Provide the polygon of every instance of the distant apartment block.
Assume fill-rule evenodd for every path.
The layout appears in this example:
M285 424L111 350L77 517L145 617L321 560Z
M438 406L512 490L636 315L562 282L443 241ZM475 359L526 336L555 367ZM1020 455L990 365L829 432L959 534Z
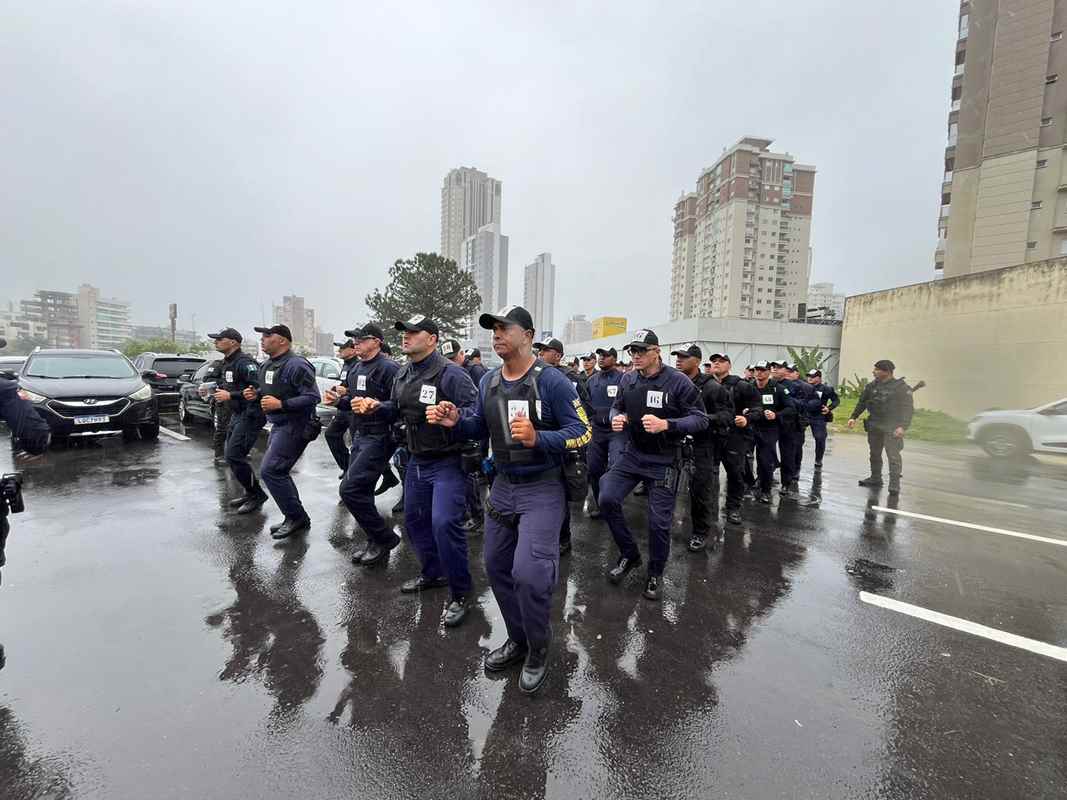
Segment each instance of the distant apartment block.
M565 344L573 342L582 342L587 341L593 338L593 329L592 322L586 319L586 315L579 314L574 316L565 323L563 337L562 337Z
M501 235L499 225L493 223L482 226L476 233L465 239L457 265L471 273L481 299L481 306L466 321L460 336L463 341L481 349L491 351L492 333L483 329L478 325L477 320L481 313L493 313L507 303L508 279L508 259L509 241L507 236Z
M307 307L304 298L300 296L284 296L281 305L273 306L273 324L283 324L288 327L293 335L293 345L314 351L317 347L316 336L317 328L315 311Z
M830 319L843 321L846 295L834 293L834 283L822 282L809 285L807 300L806 315L808 319Z
M121 300L101 297L98 288L83 283L76 293L48 290L38 290L32 299L20 301L21 316L29 325L43 326L47 343L53 347L76 348L119 348L131 338L130 304Z
M487 225L496 224L498 232L501 219L501 182L474 168L462 167L450 170L445 177L441 191L441 243L440 254L461 266L466 241Z
M551 254L546 252L538 255L524 270L524 283L523 306L530 312L539 338L555 335L554 320L554 307L556 268L552 261Z

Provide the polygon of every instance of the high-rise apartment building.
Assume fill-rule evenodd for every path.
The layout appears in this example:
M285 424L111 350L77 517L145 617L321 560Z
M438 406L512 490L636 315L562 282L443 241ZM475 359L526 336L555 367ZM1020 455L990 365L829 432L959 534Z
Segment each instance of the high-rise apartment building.
M56 347L102 349L119 348L131 337L130 304L124 301L101 297L98 288L83 283L76 293L38 289L33 299L21 301L22 317L31 323L45 328L47 344Z
M473 235L464 240L457 265L471 273L481 298L481 305L467 321L464 329L460 334L462 339L483 350L491 351L492 333L481 328L477 321L481 313L492 313L507 304L508 278L508 237L500 234L499 224L493 223L483 226Z
M280 306L273 306L273 324L284 324L289 328L293 336L293 345L311 351L316 351L317 347L316 335L317 329L315 310L307 307L304 298L300 296L284 296Z
M523 306L530 312L539 337L555 335L554 322L554 305L556 268L551 259L551 254L546 252L538 255L524 270L524 283Z
M844 317L844 309L846 298L845 294L838 294L834 292L834 284L827 282L813 283L809 286L807 297L807 318L828 319L842 321Z
M1063 158L1067 135L1067 0L966 0L961 3L942 186L935 265L937 276L951 277L1060 256L1067 253L1067 159Z
M564 327L563 340L565 344L577 342L583 342L592 339L592 332L593 328L592 323L584 314L577 314L567 321Z
M671 282L670 318L729 317L788 320L797 319L805 301L809 277L809 253L815 168L796 163L792 155L768 150L773 140L747 137L737 142L699 176L695 192L683 194L675 206Z
M474 168L463 167L450 170L445 177L441 192L441 239L440 254L462 265L464 243L487 225L495 224L499 227L501 220L501 182Z

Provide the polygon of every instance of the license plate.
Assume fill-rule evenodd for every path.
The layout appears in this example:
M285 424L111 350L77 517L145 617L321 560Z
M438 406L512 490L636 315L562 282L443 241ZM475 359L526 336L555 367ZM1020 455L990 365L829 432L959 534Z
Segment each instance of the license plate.
M110 421L110 417L106 415L96 415L94 416L80 416L74 418L74 425L80 425L105 424Z

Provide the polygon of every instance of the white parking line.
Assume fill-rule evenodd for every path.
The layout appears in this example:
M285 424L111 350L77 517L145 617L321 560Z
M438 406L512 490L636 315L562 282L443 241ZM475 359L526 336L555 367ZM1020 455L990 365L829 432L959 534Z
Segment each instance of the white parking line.
M191 438L175 431L169 429L163 426L160 426L160 432L175 439L179 441L190 441Z
M1047 537L1002 529L911 512L879 506L872 506L872 510L907 517L946 524L975 530L1061 546L1067 547L1067 540Z
M901 613L936 624L1062 661L1067 662L1067 648L1057 646L1024 637L970 621L881 596L861 591L859 595L862 602Z

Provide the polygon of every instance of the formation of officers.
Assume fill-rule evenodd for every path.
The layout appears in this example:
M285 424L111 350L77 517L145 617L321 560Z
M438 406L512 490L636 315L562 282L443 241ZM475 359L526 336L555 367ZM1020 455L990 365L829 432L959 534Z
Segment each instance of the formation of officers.
M422 570L399 587L402 593L449 589L443 624L451 628L465 621L473 596L467 538L484 530L484 567L507 628L507 640L485 657L485 669L499 672L521 664L520 689L537 692L546 678L551 639L550 610L561 557L571 548L571 504L588 502L589 517L604 520L619 550L605 575L615 586L645 563L643 596L660 600L677 494L687 473L691 528L687 549L698 554L721 538L719 468L726 472L725 522L740 525L744 498L770 504L775 471L780 472L780 499L796 500L806 429L815 440L815 470L822 468L827 426L840 399L816 369L802 378L793 363L760 361L735 376L729 354L713 352L706 362L696 344L673 351L675 367L664 363L656 332L640 329L624 349L631 361L622 365L615 349L601 349L566 364L560 340L535 341L535 324L526 308L509 306L480 318L503 365L487 371L478 350L463 351L454 339L443 340L437 323L421 314L394 324L401 335L403 365L388 355L383 330L372 323L344 332L350 339L338 345L343 364L339 382L320 399L339 409L324 437L341 471L339 497L358 525L353 562L369 568L386 563L401 540L377 509L374 497L402 481L404 529ZM232 407L224 457L245 494L229 502L236 514L252 514L273 497L284 516L270 531L279 540L307 531L311 521L289 472L321 429L314 409L320 400L312 364L292 351L292 336L286 325L256 328L269 360L261 365L241 349L241 334L230 327L210 336L223 356L215 401ZM891 492L899 491L900 443L911 414L890 431L878 429L878 466L864 485L880 485L882 448L889 454ZM622 508L631 492L647 497L647 563ZM273 426L257 477L248 459L258 434L268 421ZM864 394L869 411L885 401Z

